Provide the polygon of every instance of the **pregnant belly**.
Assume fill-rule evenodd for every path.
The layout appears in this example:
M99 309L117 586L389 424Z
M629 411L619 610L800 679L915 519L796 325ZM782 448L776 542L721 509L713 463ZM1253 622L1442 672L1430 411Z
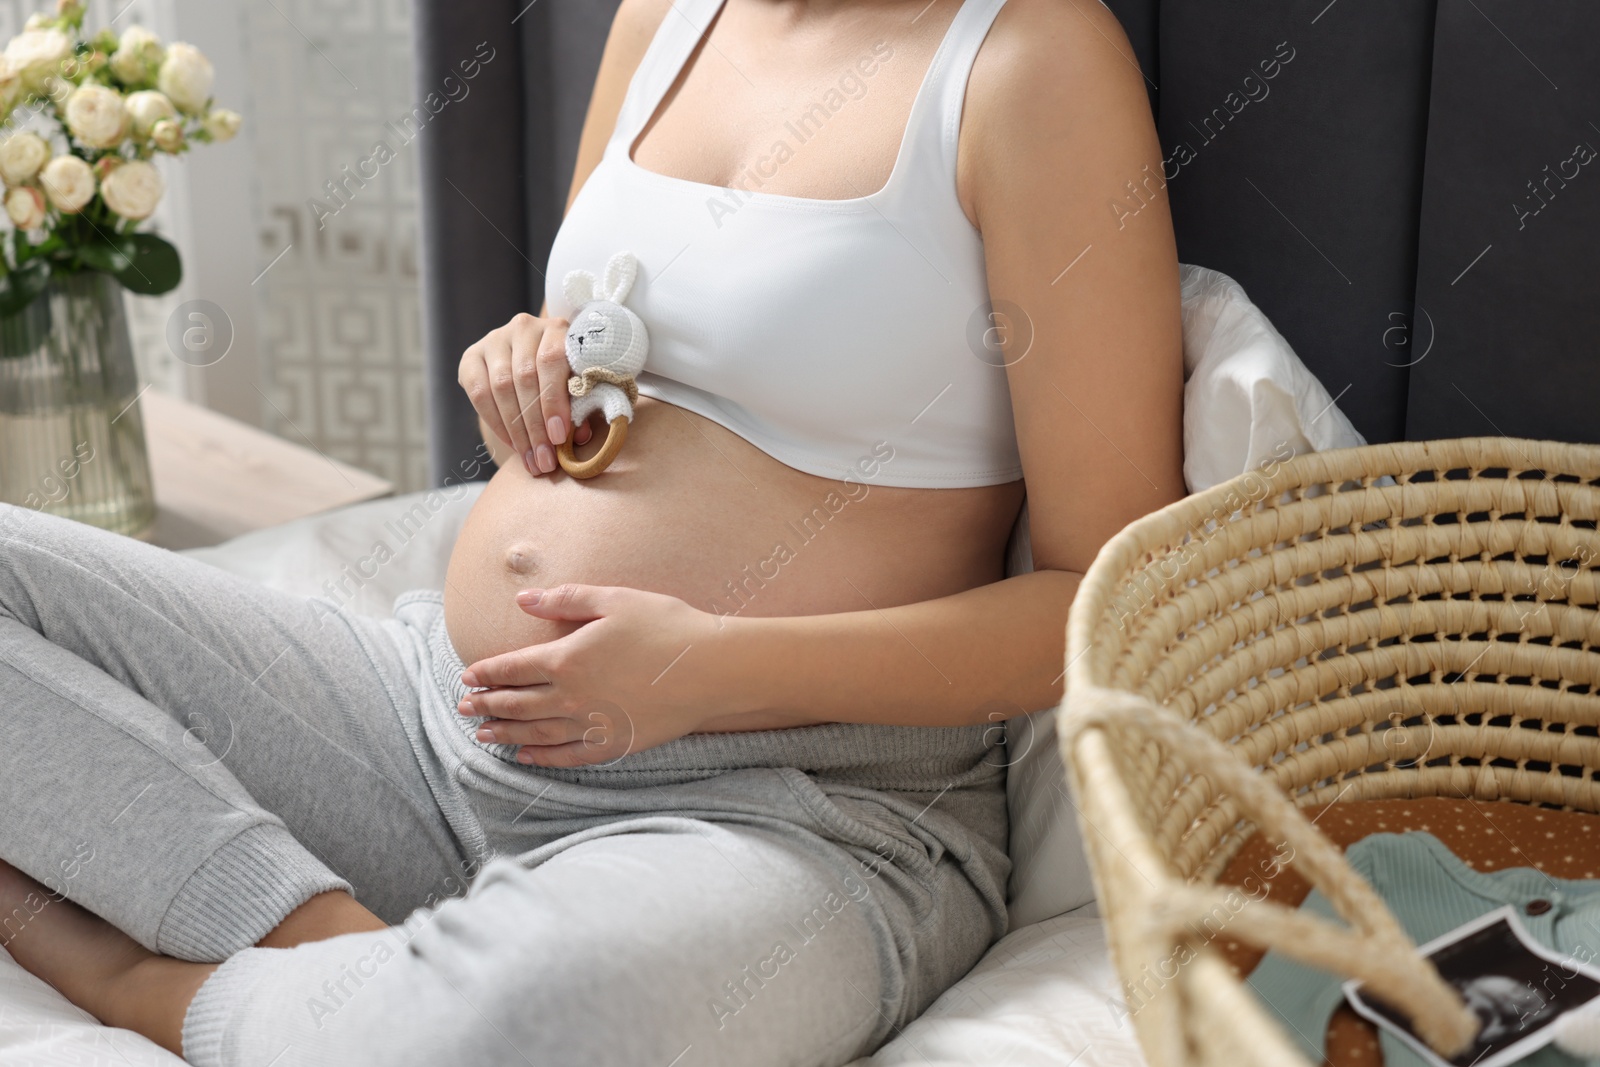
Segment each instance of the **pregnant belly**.
M702 610L740 616L783 616L869 610L944 596L1001 578L1004 544L1021 503L1021 483L970 489L913 489L821 479L789 468L718 425L674 406L641 398L626 447L608 472L585 483L558 473L536 479L514 462L501 469L487 486L465 523L450 560L445 593L446 626L464 663L554 639L573 627L531 618L514 604L517 591L569 582L633 587L673 595ZM877 458L879 479L892 470L892 445L883 445Z

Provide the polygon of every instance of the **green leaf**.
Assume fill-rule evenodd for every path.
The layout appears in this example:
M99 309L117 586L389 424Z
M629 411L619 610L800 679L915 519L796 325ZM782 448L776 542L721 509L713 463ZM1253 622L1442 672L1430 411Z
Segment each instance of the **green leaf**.
M174 246L159 236L142 233L121 236L118 241L132 245L131 263L123 270L110 272L131 292L146 295L159 295L175 289L182 280L182 268L180 255Z
M43 293L49 282L51 274L50 263L42 259L33 259L22 263L15 269L0 275L0 317L10 317L22 311Z
M88 267L116 276L129 269L135 264L136 248L128 236L102 232L80 245L77 250L78 257Z
M21 258L47 258L66 247L59 233L51 232L47 238L38 245L30 246L30 255Z

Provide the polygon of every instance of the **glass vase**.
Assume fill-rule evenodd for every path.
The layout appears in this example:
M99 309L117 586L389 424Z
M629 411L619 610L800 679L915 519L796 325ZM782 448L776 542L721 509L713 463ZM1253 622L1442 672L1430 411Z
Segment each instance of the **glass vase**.
M130 536L147 537L154 523L155 505L145 436L138 401L138 378L120 284L106 273L88 272L52 279L46 291L22 312L0 320L0 501L67 517Z

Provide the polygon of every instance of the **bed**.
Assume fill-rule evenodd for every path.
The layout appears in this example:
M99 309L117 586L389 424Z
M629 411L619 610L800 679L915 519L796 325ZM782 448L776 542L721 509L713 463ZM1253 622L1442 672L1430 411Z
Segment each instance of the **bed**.
M944 993L924 1014L857 1067L1005 1064L1011 1067L1117 1067L1142 1061L1105 947L1072 801L1054 739L1053 710L1047 709L1008 724L1008 783L1013 869L1008 895L1011 929L960 982ZM1300 453L1362 443L1359 435L1334 401L1235 281L1214 271L1186 266L1183 271L1186 372L1185 476L1198 489L1281 458L1286 448ZM450 549L483 484L474 482L356 505L185 553L204 562L286 591L319 597L352 559L366 558L399 527L418 530L348 597L341 596L341 610L386 616L396 595L414 588L440 588ZM83 1064L175 1065L182 1062L138 1035L101 1026L0 953L0 1067L64 1067ZM1030 567L1024 517L1013 540L1009 568L1014 572Z

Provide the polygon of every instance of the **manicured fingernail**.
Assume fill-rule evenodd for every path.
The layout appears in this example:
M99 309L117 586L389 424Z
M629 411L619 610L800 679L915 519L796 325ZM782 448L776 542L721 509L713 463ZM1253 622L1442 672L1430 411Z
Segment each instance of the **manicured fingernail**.
M578 444L584 444L588 442L593 435L592 429L588 422L586 421L578 425L574 433L574 441Z
M458 703L457 712L464 717L477 717L470 701L464 699Z
M535 462L535 452L531 449L524 453L523 457L525 466L529 474L532 475L537 473Z
M546 426L548 435L552 444L561 446L567 439L566 421L559 416L551 416L547 421Z
M534 757L532 751L525 747L517 752L516 761L522 764L531 765L534 763Z
M540 444L535 451L535 462L540 471L544 473L552 473L556 468L556 461L554 452L548 444Z
M476 739L481 742L493 743L497 740L492 730L486 727L479 729L476 734Z
M470 688L479 688L479 683L475 674L472 670L468 669L463 672L462 677L462 683Z
M536 606L540 603L542 596L542 590L532 589L522 591L517 594L516 599L519 604L525 606Z

